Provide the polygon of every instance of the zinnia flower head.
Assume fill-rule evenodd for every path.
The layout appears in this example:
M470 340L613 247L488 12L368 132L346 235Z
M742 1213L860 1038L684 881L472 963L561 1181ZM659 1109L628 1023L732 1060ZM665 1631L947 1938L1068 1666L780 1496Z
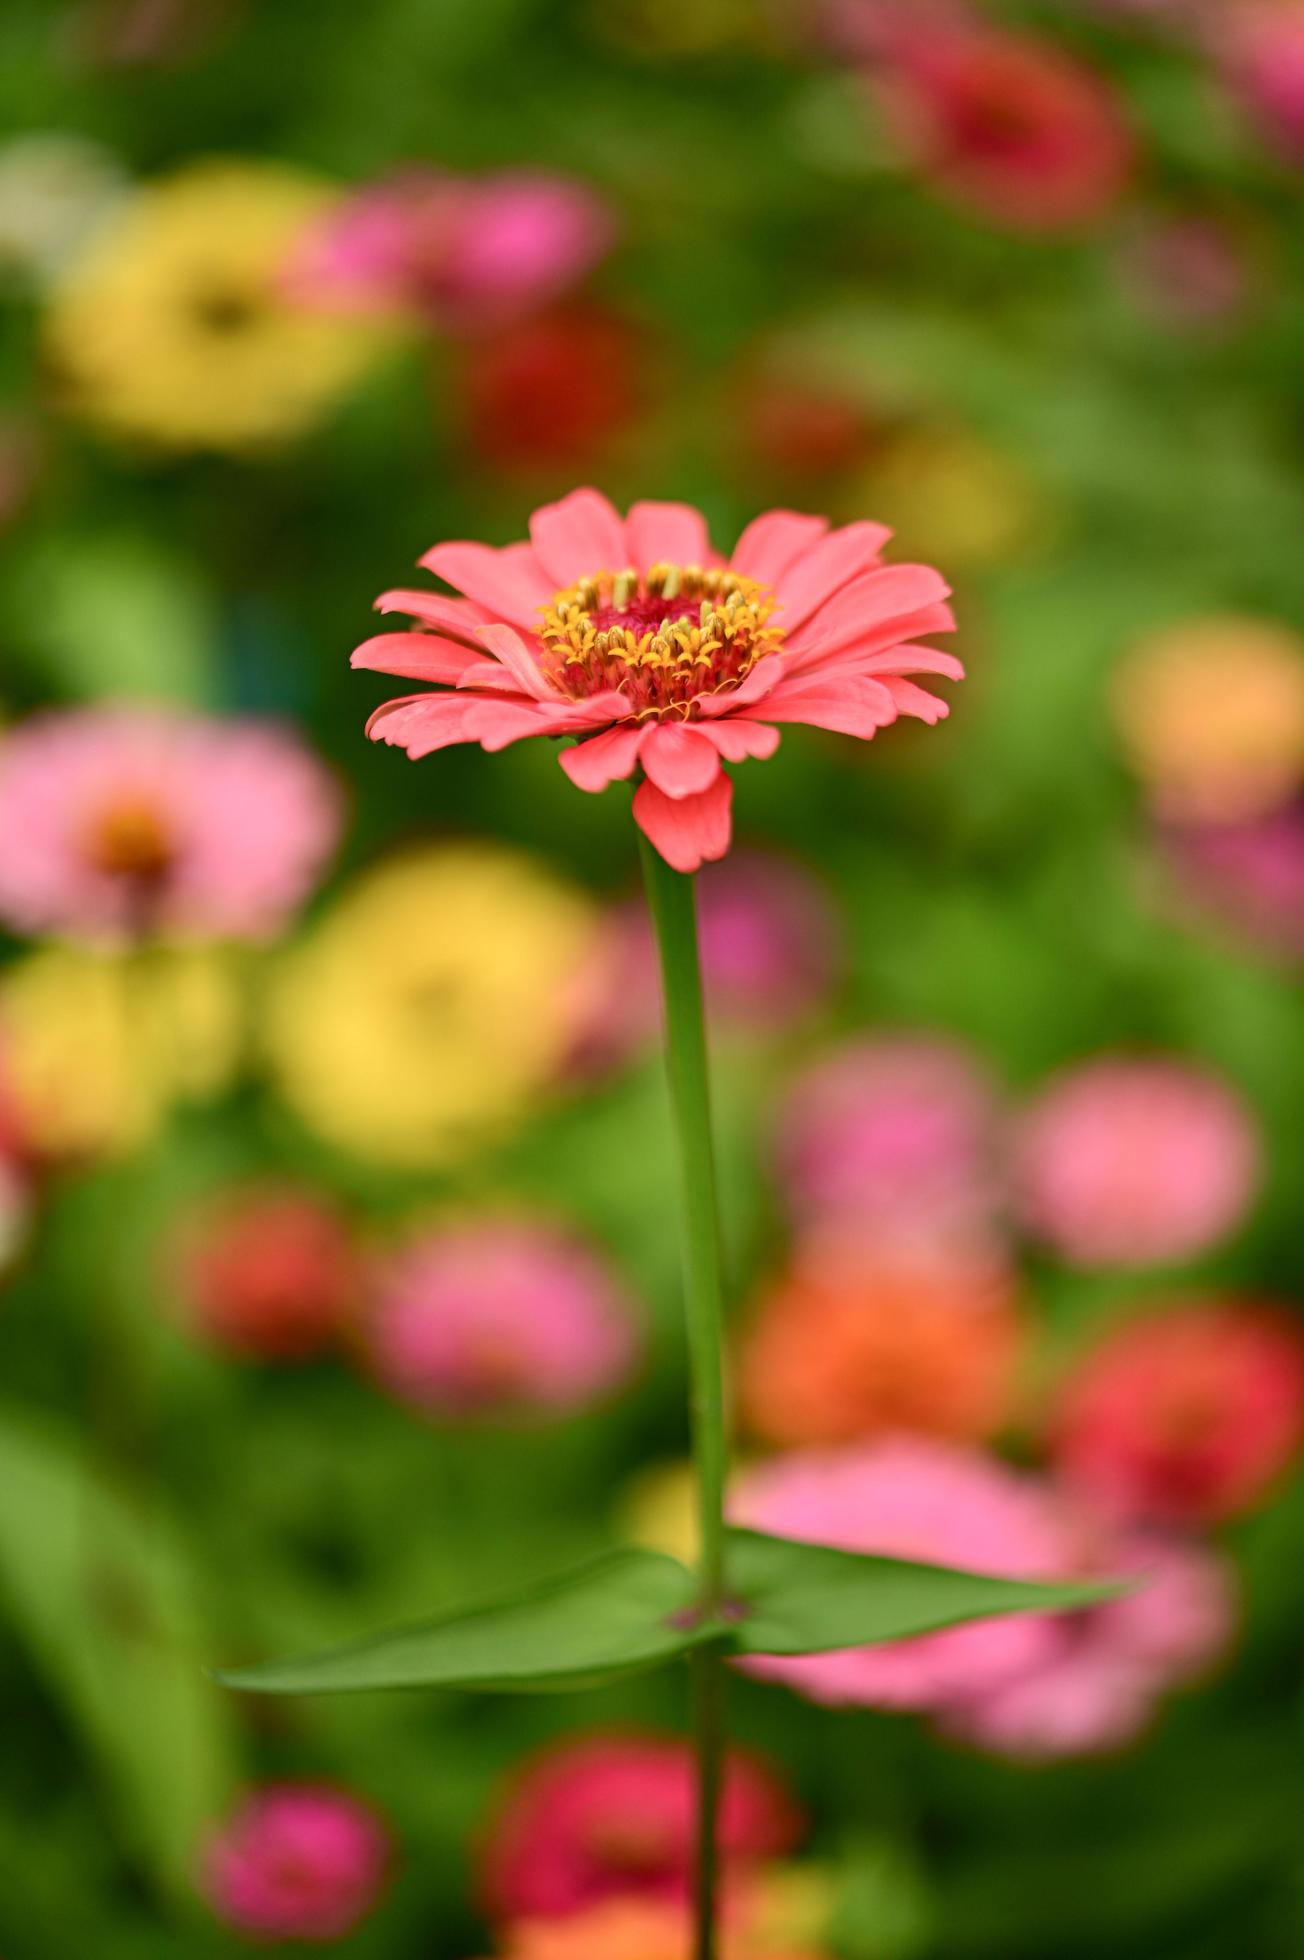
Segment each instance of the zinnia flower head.
M1054 1617L1052 1648L1026 1674L969 1697L962 1692L944 1715L944 1726L952 1733L996 1754L1044 1760L1115 1750L1134 1740L1146 1726L1159 1695L1206 1670L1228 1643L1235 1621L1234 1590L1226 1563L1207 1548L1153 1533L1135 1531L1097 1541L1095 1569L1115 1576L1136 1575L1132 1591L1094 1607Z
M904 713L935 723L946 705L905 676L918 672L961 676L956 658L913 642L953 627L945 582L929 567L880 564L884 527L862 521L830 532L825 519L773 511L748 525L728 562L713 548L702 515L682 504L637 503L624 521L598 491L584 488L533 514L530 541L498 549L470 542L438 544L421 562L465 596L453 599L417 590L386 593L377 605L413 616L424 631L374 636L354 652L354 665L442 685L446 691L391 700L372 715L368 732L418 758L455 743L475 742L492 752L530 735L576 737L559 761L575 786L593 792L642 770L633 808L637 823L668 863L686 873L725 855L730 843L732 785L722 763L773 755L782 723L795 721L866 738Z
M37 715L0 739L0 916L15 932L122 941L146 936L257 939L276 933L310 890L336 843L341 816L338 792L326 769L289 733L271 724L212 720L144 707L74 709Z
M1254 1116L1229 1084L1205 1069L1175 1059L1104 1055L1068 1070L1049 1083L1024 1112L1015 1138L1015 1171L1028 1224L1064 1259L1079 1266L1137 1265L1187 1260L1218 1242L1241 1223L1259 1178L1260 1147Z
M526 1765L509 1786L490 1825L481 1862L482 1887L489 1912L496 1920L563 1918L612 1899L633 1896L672 1903L689 1897L695 1845L695 1770L691 1747L678 1739L634 1732L593 1735L558 1745ZM800 1819L789 1796L765 1763L737 1748L727 1758L718 1842L727 1880L789 1850L800 1834Z
M529 856L488 842L415 848L363 874L348 887L302 943L284 956L269 997L265 1042L280 1089L302 1120L334 1145L358 1155L413 1168L455 1163L514 1130L537 1105L573 1048L575 979L591 950L596 912L581 891Z
M1001 1116L995 1088L976 1057L962 1044L927 1035L890 1035L852 1040L827 1051L794 1078L776 1114L775 1141L779 1186L799 1223L808 1233L925 1258L943 1250L950 1264L958 1253L964 1262L995 1247L1002 1190L997 1161Z
M734 1522L798 1540L934 1563L1011 1578L1054 1579L1073 1569L1061 1519L1048 1493L1034 1481L979 1453L935 1440L899 1437L837 1451L792 1452L747 1472L736 1484L730 1508ZM786 1684L816 1702L920 1710L948 1706L960 1693L972 1694L1021 1678L1053 1652L1053 1620L1026 1612L880 1645L802 1657L747 1660L747 1672Z
M298 1360L322 1351L340 1336L356 1308L359 1280L357 1255L351 1232L336 1206L324 1195L302 1186L269 1182L225 1191L186 1220L177 1245L178 1282L190 1322L200 1335L234 1354L270 1360Z
M388 1834L371 1810L351 1793L322 1785L274 1784L250 1796L209 1842L203 1856L202 1887L217 1918L241 1933L268 1940L334 1941L343 1938L365 1918L380 1894L391 1852Z
M637 1345L637 1320L618 1279L589 1246L572 1235L533 1220L499 1217L426 1231L390 1256L380 1279L367 1331L373 1368L396 1395L432 1415L451 1420L558 1414L583 1406L621 1381L630 1370Z
M295 305L282 289L285 258L307 223L330 206L333 187L281 163L198 162L125 198L66 266L55 285L45 323L46 354L67 407L114 433L174 450L249 451L298 435L315 424L384 351L388 338L377 325Z
M1020 1325L1007 1282L989 1269L921 1267L860 1256L817 1255L802 1261L766 1293L746 1333L739 1366L742 1407L755 1434L780 1447L845 1443L903 1431L975 1441L991 1434L1009 1414L1020 1343Z
M1214 1523L1254 1506L1294 1459L1304 1441L1304 1331L1283 1313L1252 1303L1214 1299L1175 1304L1122 1324L1079 1361L1063 1385L1053 1426L1055 1454L1067 1479L1101 1504L1124 1515L1184 1526Z
M316 220L302 241L287 270L292 290L302 299L323 304L411 313L450 333L472 333L500 327L552 301L577 282L608 252L616 230L612 214L596 190L568 178L539 172L506 171L473 178L419 166L359 192Z
M1286 162L1304 164L1304 6L1297 0L1231 0L1211 12L1209 38L1225 79L1262 135Z
M875 98L911 165L957 205L1011 230L1052 233L1092 223L1118 200L1131 173L1134 145L1118 100L1103 76L1048 39L990 28L975 19L915 21L910 7L900 10L880 35L881 56L867 70Z
M1166 817L1186 821L1221 822L1251 819L1288 803L1304 782L1304 638L1275 622L1231 615L1201 618L1148 637L1127 656L1114 677L1113 712L1130 761Z
M693 1938L690 1914L686 1905L638 1897L614 1898L560 1920L528 1920L512 1928L500 1960L690 1960ZM725 1925L720 1938L720 1960L827 1960L812 1949L799 1950L786 1943L780 1947L763 1934L755 1934L746 1926Z
M1304 955L1304 801L1298 800L1286 808L1244 823L1164 826L1159 835L1160 849L1177 885L1182 910L1226 930L1239 941L1272 957L1296 960Z

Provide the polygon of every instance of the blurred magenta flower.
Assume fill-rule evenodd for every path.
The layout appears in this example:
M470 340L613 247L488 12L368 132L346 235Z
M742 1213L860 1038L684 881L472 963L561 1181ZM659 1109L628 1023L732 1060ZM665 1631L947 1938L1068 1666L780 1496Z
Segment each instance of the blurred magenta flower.
M704 986L713 1032L718 1036L779 1032L813 1012L829 995L841 966L841 926L827 890L797 861L773 854L742 850L703 870L698 883L699 932ZM579 985L580 1049L576 1065L584 1071L621 1066L648 1047L660 1028L661 1006L656 951L646 907L640 899L613 908Z
M156 708L109 707L47 712L22 723L0 739L0 917L14 932L118 940L146 935L259 939L276 933L312 888L336 842L341 818L340 798L330 774L288 730L269 724L200 718Z
M1271 956L1293 960L1304 956L1304 803L1296 802L1286 808L1244 823L1164 825L1159 834L1160 849L1175 882L1183 905L1200 918L1221 926L1248 945Z
M582 1407L620 1384L630 1372L638 1346L638 1321L621 1283L587 1244L561 1230L532 1219L493 1217L426 1230L387 1258L378 1276L366 1337L373 1367L380 1380L401 1399L440 1419L482 1420L565 1413Z
M844 1450L794 1452L758 1466L738 1479L730 1509L735 1523L801 1540L1017 1578L1055 1578L1073 1569L1060 1515L1047 1489L985 1454L933 1439L899 1437ZM763 1658L746 1661L747 1672L786 1684L815 1702L917 1710L945 1708L959 1696L987 1692L1026 1676L1055 1652L1054 1624L1046 1615L1020 1614L881 1645L797 1658Z
M950 1260L993 1251L999 1244L999 1218L1003 1194L998 1145L1002 1118L995 1087L977 1057L961 1044L930 1034L857 1038L826 1052L792 1080L774 1123L777 1183L797 1222L807 1231L889 1254L894 1250Z
M475 462L516 474L585 470L611 460L651 399L650 379L657 360L648 332L624 313L585 300L574 300L472 342L464 351L456 405L465 447Z
M489 1823L481 1859L481 1887L490 1917L501 1920L565 1917L614 1898L635 1897L677 1901L689 1896L695 1844L694 1765L688 1742L635 1731L592 1735L559 1744L525 1765L508 1787ZM791 1849L803 1827L792 1799L767 1765L745 1751L733 1749L727 1760L720 1819L720 1847L727 1878L734 1879Z
M917 1265L862 1251L855 1256L799 1255L794 1268L766 1290L745 1331L739 1364L741 1402L752 1431L766 1442L788 1447L853 1442L903 1431L975 1441L991 1435L1011 1413L1023 1334L1008 1277L988 1267Z
M866 739L904 713L935 724L947 706L905 676L917 673L963 676L955 656L911 643L920 635L952 630L946 582L929 566L881 564L885 527L860 521L831 532L824 518L773 510L748 525L727 564L712 546L702 514L684 504L637 502L624 520L597 490L582 489L533 513L530 540L500 549L468 541L436 545L420 562L466 597L407 591L382 594L379 609L407 612L426 630L378 635L354 651L353 665L444 686L445 693L402 696L379 707L367 726L373 738L405 749L412 760L464 741L495 751L529 736L584 736L558 758L574 785L592 793L642 770L632 810L654 848L681 873L724 856L730 845L732 784L722 762L773 756L783 722L800 722Z
M1259 293L1261 268L1251 239L1231 222L1213 212L1196 210L1145 217L1119 249L1118 265L1124 289L1147 318L1181 331L1210 331L1237 325Z
M954 203L1002 227L1031 232L1054 232L1081 227L1099 218L1120 199L1131 173L1135 148L1119 99L1105 77L1051 40L987 27L977 19L914 20L913 9L900 9L879 37L879 53L866 70L872 94L908 163Z
M450 333L472 334L503 326L539 309L574 286L609 251L617 229L611 209L597 190L568 178L543 172L507 171L474 178L416 166L348 197L306 232L287 273L291 291L302 301L351 309L406 312Z
M1210 12L1208 35L1223 77L1266 142L1291 164L1304 164L1304 5L1298 0L1232 0Z
M350 1792L321 1785L284 1783L257 1790L211 1838L203 1854L202 1886L216 1917L241 1933L268 1940L332 1941L343 1938L362 1921L379 1897L392 1851L388 1834L372 1811Z
M1053 1648L1028 1673L971 1698L960 1695L943 1719L948 1731L995 1753L1027 1759L1049 1759L1108 1751L1128 1744L1144 1729L1158 1695L1207 1669L1225 1647L1236 1623L1234 1589L1227 1563L1207 1548L1158 1534L1134 1532L1096 1545L1096 1569L1115 1575L1136 1574L1135 1590L1089 1610L1055 1616Z
M1054 1453L1067 1481L1111 1512L1166 1524L1194 1525L1215 1523L1252 1507L1296 1457L1304 1440L1304 1330L1284 1313L1253 1302L1215 1298L1178 1302L1119 1325L1078 1361L1063 1385L1052 1424Z
M1249 1209L1258 1180L1261 1147L1254 1115L1231 1085L1207 1069L1178 1059L1106 1054L1060 1073L1034 1098L1016 1125L1014 1171L1027 1224L1063 1259L1078 1266L1141 1265L1190 1259L1234 1231Z
M358 1257L350 1230L334 1203L325 1195L300 1186L269 1181L224 1191L185 1220L176 1247L177 1279L190 1324L201 1337L238 1355L269 1360L297 1360L319 1353L336 1342L355 1316L359 1291Z

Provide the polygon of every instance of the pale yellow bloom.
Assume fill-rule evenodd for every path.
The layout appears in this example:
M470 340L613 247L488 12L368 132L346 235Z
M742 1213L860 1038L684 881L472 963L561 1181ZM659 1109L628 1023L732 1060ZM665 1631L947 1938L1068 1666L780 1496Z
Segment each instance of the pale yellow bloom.
M329 184L296 169L272 163L210 161L193 165L126 198L67 266L53 288L45 329L47 353L67 407L112 431L169 447L241 451L293 436L314 424L389 343L392 331L373 321L316 311L292 303L283 290L284 268L296 241L338 194Z
M692 1566L698 1557L699 1539L696 1477L692 1464L685 1460L656 1464L638 1473L625 1487L619 1507L619 1521L623 1537L643 1548L664 1553Z
M195 951L156 952L143 959L48 946L23 957L0 976L0 1015L7 1083L17 1102L23 1126L39 1150L57 1157L124 1153L150 1140L174 1104L213 1095L229 1081L238 1059L241 1039L240 994L233 968L218 954Z
M1053 500L1013 455L991 445L971 431L939 428L912 431L893 442L868 470L864 495L895 529L901 554L926 553L930 560L980 569L1036 554L1052 540L1061 516Z
M360 877L306 940L285 954L268 996L265 1039L273 1073L286 1099L309 1128L354 1154L413 1168L450 1165L519 1125L555 1077L573 1043L577 974L594 944L596 909L582 893L527 855L493 844L419 847Z

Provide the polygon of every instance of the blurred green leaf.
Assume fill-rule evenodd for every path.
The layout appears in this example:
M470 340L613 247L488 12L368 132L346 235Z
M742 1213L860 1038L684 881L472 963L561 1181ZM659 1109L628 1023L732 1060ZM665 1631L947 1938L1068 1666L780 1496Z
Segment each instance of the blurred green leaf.
M745 1652L768 1655L801 1655L900 1639L984 1618L1024 1611L1057 1611L1087 1607L1116 1596L1127 1588L1116 1583L1038 1583L1006 1579L784 1539L742 1529L729 1532L729 1584L747 1610L736 1626L736 1645Z
M229 1713L199 1664L203 1639L183 1550L163 1516L140 1508L85 1462L73 1436L8 1410L0 1418L0 1600L32 1660L96 1754L118 1799L125 1833L165 1887L189 1895L197 1839L224 1807L235 1777Z
M224 1685L247 1692L297 1694L423 1687L501 1692L552 1691L600 1685L680 1656L713 1636L710 1626L692 1622L693 1576L674 1559L649 1551L618 1549L523 1593L447 1617L400 1628L299 1659L222 1672L217 1677Z

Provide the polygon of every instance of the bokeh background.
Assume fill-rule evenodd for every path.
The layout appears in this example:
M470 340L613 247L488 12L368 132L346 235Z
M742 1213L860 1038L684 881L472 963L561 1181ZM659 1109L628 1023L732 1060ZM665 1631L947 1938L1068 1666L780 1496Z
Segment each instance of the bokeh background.
M735 855L702 880L735 1328L741 1510L815 1537L1021 1571L1145 1569L1125 1606L737 1681L729 1840L738 1960L1195 1960L1304 1951L1304 1566L1300 951L1304 948L1303 10L1291 0L1073 0L980 8L931 0L478 0L8 0L0 25L0 1183L4 1268L0 1315L0 1948L9 1960L202 1960L311 1939L363 1960L676 1960L688 1848L682 1686L673 1673L587 1697L239 1702L205 1668L314 1646L541 1573L619 1537L686 1546L685 1422L672 1180L627 792L576 795L547 743L409 761L362 738L384 684L347 666L374 602L438 538L520 538L532 508L578 483L699 503L724 546L766 505L878 518L953 583L967 678L939 729L903 723L866 746L802 730L737 776Z

